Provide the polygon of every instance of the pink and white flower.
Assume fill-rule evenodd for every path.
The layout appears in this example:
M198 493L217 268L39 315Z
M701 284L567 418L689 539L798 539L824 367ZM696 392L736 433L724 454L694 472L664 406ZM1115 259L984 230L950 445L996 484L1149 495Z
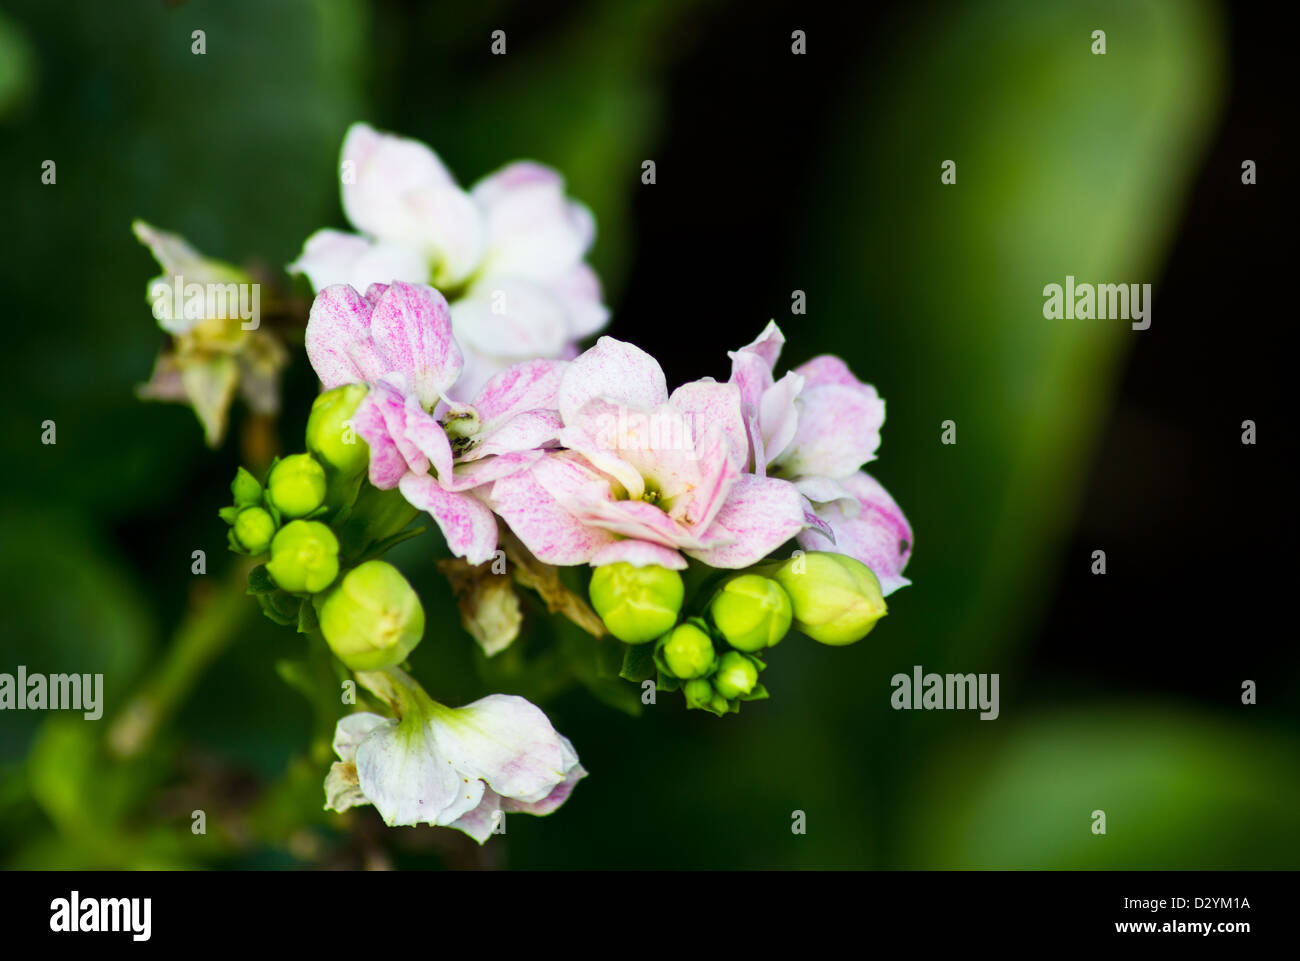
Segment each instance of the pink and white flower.
M576 342L602 329L608 320L598 279L584 259L594 239L594 221L588 209L566 197L563 179L556 171L533 162L515 162L482 180L468 192L461 188L433 151L420 142L382 133L362 123L351 126L342 147L342 200L346 215L359 234L326 229L311 235L290 271L306 274L316 291L340 282L364 291L371 284L395 279L432 285L448 295L456 336L464 348L465 369L452 395L461 401L473 397L492 375L519 360L535 358L566 358L576 353Z
M804 500L791 482L747 473L748 443L739 387L707 379L683 385L669 395L662 369L652 357L630 344L603 336L596 345L566 366L557 393L561 450L548 452L524 470L495 481L486 500L539 560L558 565L589 563L596 566L622 561L681 569L687 565L683 553L715 567L742 568L757 561L804 529Z
M733 364L730 382L738 388L749 442L748 460L756 474L787 478L809 502L808 529L797 537L802 547L809 550L832 549L857 558L874 571L886 595L910 582L901 574L912 552L913 534L904 514L882 485L859 468L877 457L886 408L873 386L860 382L840 358L822 354L776 380L773 372L785 339L776 324L771 322L757 340L730 355Z
M325 780L326 809L341 812L358 805L373 804L388 826L438 825L463 831L481 844L486 841L506 813L550 814L566 801L579 780L587 776L571 743L554 729L542 710L520 696L494 694L455 710L433 701L415 681L396 668L384 672L358 674L358 680L391 706L395 718L361 711L338 721L333 744L338 757Z
M370 447L369 480L379 489L399 488L412 505L428 512L439 524L453 553L477 564L492 558L497 546L497 520L481 498L479 489L526 467L541 456L541 447L554 441L561 427L555 399L565 362L541 359L514 365L491 377L469 406L448 399L462 372L462 353L452 333L449 307L440 293L424 284L371 284L364 297L347 285L330 286L313 302L305 339L309 357L325 389L352 383L366 383L371 389L353 417L354 428Z

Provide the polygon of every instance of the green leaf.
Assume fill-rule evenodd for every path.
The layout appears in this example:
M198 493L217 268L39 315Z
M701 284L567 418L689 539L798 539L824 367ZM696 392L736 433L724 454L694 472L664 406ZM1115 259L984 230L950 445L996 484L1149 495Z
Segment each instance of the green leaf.
M674 692L679 690L681 686L680 680L674 676L660 669L657 673L656 690L670 692Z
M310 635L319 629L319 621L315 605L309 597L303 601L299 609L297 623L297 629L299 633Z
M653 645L623 645L624 649L622 666L618 673L619 677L638 683L654 678L656 674L655 660L652 651Z
M277 589L273 592L257 594L257 598L264 614L271 620L280 625L289 626L297 623L299 615L299 608L302 603L302 598Z
M268 571L266 565L262 564L252 569L249 574L247 594L256 595L274 593L278 588Z

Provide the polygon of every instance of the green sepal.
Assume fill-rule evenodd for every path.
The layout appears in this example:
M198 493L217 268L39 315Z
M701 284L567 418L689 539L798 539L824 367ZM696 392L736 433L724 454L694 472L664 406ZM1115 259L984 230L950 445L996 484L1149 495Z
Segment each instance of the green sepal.
M248 580L247 593L253 595L269 594L275 592L278 588L268 571L265 564L254 567L249 573Z
M227 530L227 539L228 549L232 552L240 554L247 554L247 551L239 544L234 535L233 527Z
M742 701L751 701L767 699L771 696L765 687L759 682L749 694L740 696L737 700Z
M236 475L230 486L235 506L240 508L259 505L264 496L264 487L246 468L239 466Z
M724 716L730 709L727 701L719 695L715 695L709 703L696 705L688 705L688 709L700 709L720 717Z
M646 645L622 645L624 649L622 666L617 675L626 680L638 683L656 677L656 659Z
M257 598L264 614L274 622L283 626L289 626L297 623L299 616L299 609L303 602L302 598L278 589L270 593L257 594Z
M218 513L222 521L229 525L233 525L235 519L243 508L239 506L228 506L220 509Z
M657 672L656 689L658 691L674 692L680 689L681 683L679 679L661 669Z
M319 629L319 616L315 605L311 599L307 599L300 605L297 621L297 629L299 633L310 634Z

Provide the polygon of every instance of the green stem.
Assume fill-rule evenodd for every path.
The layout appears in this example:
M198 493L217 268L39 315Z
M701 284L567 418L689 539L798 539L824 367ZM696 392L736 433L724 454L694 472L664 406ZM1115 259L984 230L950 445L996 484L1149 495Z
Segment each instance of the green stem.
M247 576L254 562L240 559L217 589L188 610L161 662L131 700L115 717L107 735L109 749L122 759L136 756L147 748L164 722L168 720L188 696L212 661L227 648L256 609L246 594Z

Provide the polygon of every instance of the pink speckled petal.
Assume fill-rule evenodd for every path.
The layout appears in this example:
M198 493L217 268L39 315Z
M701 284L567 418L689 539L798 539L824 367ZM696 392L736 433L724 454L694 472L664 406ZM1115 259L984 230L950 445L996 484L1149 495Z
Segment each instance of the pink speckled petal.
M615 542L599 550L592 556L590 564L594 567L615 563L625 562L637 567L655 565L675 570L684 570L687 566L687 560L677 551L649 541L630 539L623 539Z
M794 485L782 480L742 475L732 486L726 501L705 536L706 542L717 545L701 549L687 549L688 554L714 567L733 569L746 567L758 561L800 532L805 526L803 499Z
M384 421L388 436L400 454L408 470L422 474L428 471L431 462L419 447L409 437L411 421L416 418L431 419L419 406L413 397L408 397L388 383L381 382L373 386L365 400L378 410Z
M796 401L804 389L804 379L799 373L790 372L765 391L760 399L758 418L762 439L762 448L765 464L777 459L792 443L798 428L800 411ZM765 472L756 467L756 474Z
M382 377L386 370L386 364L375 348L370 336L371 307L357 290L345 285L334 285L325 288L317 295L310 310L305 336L305 346L310 361L324 387L329 389L346 384L371 382Z
M424 408L432 409L447 389L456 381L462 366L461 351L451 332L450 310L443 296L431 287L396 281L382 293L371 317L371 334L389 369L405 374Z
M405 422L405 437L426 459L426 467L431 464L439 479L450 477L453 469L453 454L451 446L443 427L433 416L424 411L416 397L412 395L406 399L407 414Z
M749 441L741 409L741 394L737 385L729 383L718 383L710 377L679 386L670 396L669 404L683 414L694 438L703 438L709 429L720 429L725 439L728 459L737 470L743 469L749 460Z
M503 424L517 414L537 410L558 411L558 391L562 375L569 364L563 360L536 359L515 364L492 377L474 400L473 404L483 422L485 429L490 430L493 425Z
M805 386L800 396L800 409L797 429L786 451L776 460L788 476L815 475L837 478L848 476L873 459L881 441L880 432L885 416L885 405L874 389L866 385L823 384L812 388Z
M487 457L483 459L463 464L458 464L447 479L440 475L439 480L446 489L454 491L466 491L482 487L504 478L528 469L545 455L539 449Z
M452 553L476 565L491 559L496 551L498 530L496 520L491 510L473 495L446 491L431 475L406 474L401 480L400 488L403 495L412 506L428 512L438 524Z
M549 445L558 438L562 426L558 412L551 410L536 410L518 414L486 435L482 442L464 456L467 461L491 455L533 450Z
M911 556L914 541L911 528L901 509L880 483L864 472L859 472L840 482L857 500L859 508L852 517L841 502L818 505L817 510L820 517L830 525L835 535L835 547L829 548L820 536L807 531L799 536L800 545L809 550L832 549L856 558L871 568L880 582L883 593L887 595L911 582L901 574Z
M832 355L819 355L796 368L796 372L804 376L807 388L835 384L851 387L865 386L854 376L846 363L839 357Z
M771 320L757 339L730 355L734 358L735 353L750 353L756 355L771 370L775 368L785 341L784 335L777 324Z
M566 424L572 423L587 400L599 397L634 408L652 410L667 402L668 394L663 371L653 357L634 345L603 336L596 345L573 360L563 374L558 394L558 408Z
M858 501L841 480L818 476L798 477L794 482L799 491L818 507L836 502L851 516L856 516L858 509Z
M362 401L352 419L354 430L369 446L370 456L368 469L370 482L379 489L388 490L395 488L408 470L408 465L392 437L383 411L380 397L373 390Z
M587 563L595 552L615 540L612 534L578 519L567 505L612 499L609 480L566 455L546 455L530 469L497 481L490 490L488 502L515 534L538 559L546 563L564 566Z

